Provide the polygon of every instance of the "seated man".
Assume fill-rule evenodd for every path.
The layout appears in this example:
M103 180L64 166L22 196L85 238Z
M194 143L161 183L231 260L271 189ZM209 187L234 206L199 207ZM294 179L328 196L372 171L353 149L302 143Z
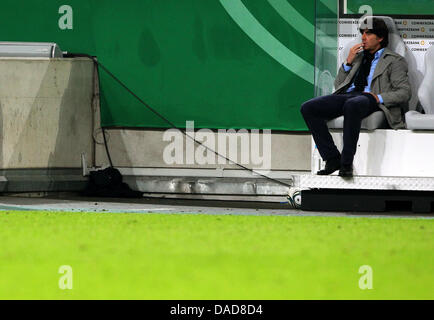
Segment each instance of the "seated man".
M389 31L384 21L378 18L371 17L366 19L364 25L370 22L371 29L361 27L362 42L352 47L345 63L341 66L335 81L335 90L333 94L312 99L304 103L301 108L301 112L317 146L319 152L322 158L326 163L325 169L318 171L317 175L328 175L340 169L339 175L343 177L351 177L353 173L353 161L356 151L362 119L377 111L383 111L390 126L394 129L405 128L401 111L406 109L411 96L411 90L408 78L408 67L404 58L387 48ZM327 126L326 121L344 115L343 142L342 156L334 143Z

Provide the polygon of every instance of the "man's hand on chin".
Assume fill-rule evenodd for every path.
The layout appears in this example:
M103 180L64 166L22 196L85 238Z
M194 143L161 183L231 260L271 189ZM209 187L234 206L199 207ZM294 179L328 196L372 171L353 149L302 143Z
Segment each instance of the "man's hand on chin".
M369 92L369 94L371 94L376 100L379 105L380 101L377 95L372 93L373 92Z

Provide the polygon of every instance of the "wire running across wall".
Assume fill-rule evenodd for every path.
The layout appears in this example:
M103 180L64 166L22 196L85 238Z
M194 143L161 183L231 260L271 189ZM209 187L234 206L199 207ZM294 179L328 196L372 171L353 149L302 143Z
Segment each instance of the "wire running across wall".
M142 99L138 96L107 68L93 56L87 54L79 53L68 53L63 56L67 58L85 57L89 58L94 62L97 67L98 73L100 67L112 78L124 88L128 92L143 105L161 119L171 126L172 129L176 129L180 131L188 138L194 141L198 145L202 147L227 161L232 164L261 177L274 182L281 185L291 188L293 186L290 184L271 177L249 168L237 162L230 159L205 145L201 142L188 135L185 130L177 127L169 120L164 116L156 110L150 106ZM113 167L113 164L108 147L104 128L102 128L103 137L106 151L109 161L111 167Z

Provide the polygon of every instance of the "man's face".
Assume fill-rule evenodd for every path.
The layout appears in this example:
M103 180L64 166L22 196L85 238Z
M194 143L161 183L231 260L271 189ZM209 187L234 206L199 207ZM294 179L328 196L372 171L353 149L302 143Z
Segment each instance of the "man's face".
M381 48L381 41L384 39L379 37L378 36L367 29L365 29L362 34L362 37L363 49L368 51L372 53L376 51Z

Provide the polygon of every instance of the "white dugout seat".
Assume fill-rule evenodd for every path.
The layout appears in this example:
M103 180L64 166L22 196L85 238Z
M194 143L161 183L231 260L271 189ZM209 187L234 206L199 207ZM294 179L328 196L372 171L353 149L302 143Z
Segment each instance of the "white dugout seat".
M419 100L423 110L424 110L424 114L418 112L414 110L409 111L405 115L407 126L408 129L415 130L434 130L434 46L431 46L426 53L425 58L425 74L422 82L419 88L418 93Z

